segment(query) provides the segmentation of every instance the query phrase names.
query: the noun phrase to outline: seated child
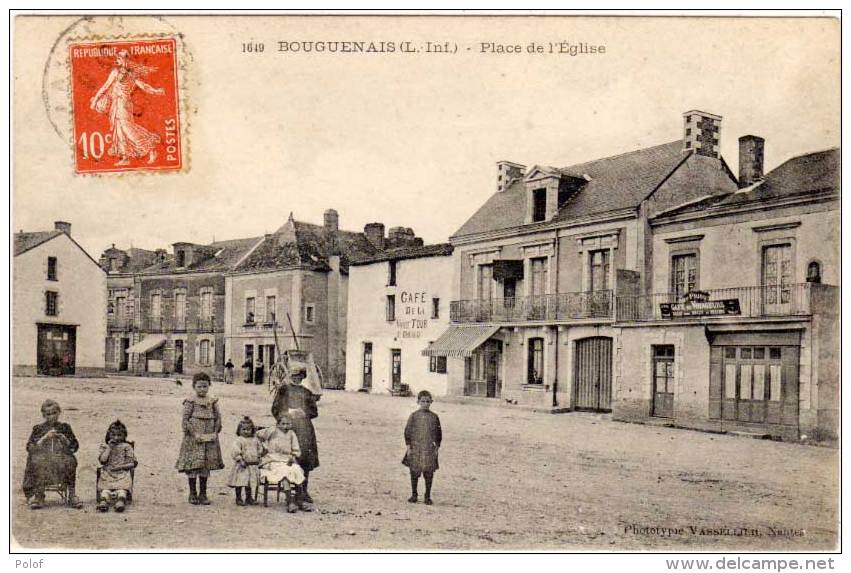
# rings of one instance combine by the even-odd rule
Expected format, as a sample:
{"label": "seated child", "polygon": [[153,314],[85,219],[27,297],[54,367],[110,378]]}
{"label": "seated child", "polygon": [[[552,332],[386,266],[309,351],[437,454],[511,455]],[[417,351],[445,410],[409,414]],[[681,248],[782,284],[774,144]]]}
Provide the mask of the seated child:
{"label": "seated child", "polygon": [[[263,445],[256,436],[256,431],[253,421],[246,415],[238,424],[237,433],[237,438],[232,456],[235,462],[228,481],[229,486],[235,488],[236,505],[253,505],[257,502],[253,498],[253,492],[257,490],[259,479],[259,463],[264,451]],[[242,494],[243,488],[245,492],[245,500],[243,503]]]}
{"label": "seated child", "polygon": [[116,420],[108,428],[105,439],[105,443],[100,446],[99,462],[102,464],[97,486],[101,493],[101,498],[96,509],[101,512],[108,511],[109,503],[114,501],[114,508],[116,512],[123,512],[126,505],[128,494],[132,486],[131,470],[138,465],[132,445],[127,442],[127,430],[125,426],[120,420]]}
{"label": "seated child", "polygon": [[53,400],[47,399],[41,406],[41,412],[45,421],[33,427],[31,435],[26,446],[28,454],[23,483],[23,490],[27,498],[31,509],[38,509],[43,506],[45,499],[45,488],[54,485],[62,485],[67,487],[67,503],[70,507],[79,508],[83,506],[75,494],[75,486],[77,461],[74,455],[80,447],[70,425],[58,421],[61,411],[59,404]]}
{"label": "seated child", "polygon": [[304,511],[310,511],[309,506],[304,502],[301,486],[304,481],[304,474],[302,469],[295,460],[301,453],[298,440],[295,433],[292,429],[292,421],[288,414],[284,413],[279,415],[276,427],[266,428],[257,432],[257,436],[262,442],[265,452],[260,462],[260,475],[270,483],[278,483],[283,482],[287,503],[287,512],[293,513],[300,509]]}

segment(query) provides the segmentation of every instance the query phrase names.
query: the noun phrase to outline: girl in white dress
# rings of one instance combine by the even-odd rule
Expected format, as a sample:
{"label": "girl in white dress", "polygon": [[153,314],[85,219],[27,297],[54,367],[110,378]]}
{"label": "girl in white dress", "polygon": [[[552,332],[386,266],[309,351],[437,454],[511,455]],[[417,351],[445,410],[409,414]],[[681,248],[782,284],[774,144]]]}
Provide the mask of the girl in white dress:
{"label": "girl in white dress", "polygon": [[294,514],[299,508],[307,510],[301,495],[301,485],[304,481],[304,473],[296,460],[301,454],[298,439],[292,428],[292,421],[287,413],[279,415],[276,427],[265,428],[256,433],[266,452],[260,460],[260,476],[270,483],[282,483],[287,499],[287,511]]}

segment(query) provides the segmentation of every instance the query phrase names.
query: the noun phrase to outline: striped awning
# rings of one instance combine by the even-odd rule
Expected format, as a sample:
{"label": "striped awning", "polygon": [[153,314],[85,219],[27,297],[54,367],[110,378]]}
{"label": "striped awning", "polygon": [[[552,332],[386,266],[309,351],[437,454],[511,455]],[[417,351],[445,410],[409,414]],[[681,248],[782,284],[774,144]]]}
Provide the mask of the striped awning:
{"label": "striped awning", "polygon": [[456,358],[469,357],[482,344],[498,331],[501,326],[485,325],[452,325],[438,339],[421,352],[423,356],[444,356]]}
{"label": "striped awning", "polygon": [[155,334],[157,335],[149,335],[141,341],[127,348],[125,352],[129,353],[144,354],[163,345],[167,338],[163,335]]}

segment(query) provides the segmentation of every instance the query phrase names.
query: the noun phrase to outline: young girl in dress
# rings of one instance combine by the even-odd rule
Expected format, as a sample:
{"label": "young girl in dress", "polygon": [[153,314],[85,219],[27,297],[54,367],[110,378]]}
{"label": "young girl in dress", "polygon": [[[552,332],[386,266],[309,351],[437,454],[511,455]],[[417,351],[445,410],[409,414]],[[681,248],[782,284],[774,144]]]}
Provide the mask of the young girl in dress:
{"label": "young girl in dress", "polygon": [[434,399],[428,391],[424,390],[419,392],[417,397],[419,409],[412,413],[409,418],[404,431],[404,436],[407,450],[402,462],[410,471],[410,475],[412,494],[408,501],[415,504],[418,500],[418,483],[420,475],[424,475],[425,491],[424,503],[432,506],[431,492],[434,472],[439,468],[438,461],[438,451],[442,441],[442,432],[439,417],[429,410]]}
{"label": "young girl in dress", "polygon": [[59,422],[61,411],[59,404],[53,400],[48,399],[40,406],[44,422],[33,427],[26,448],[28,454],[23,483],[23,490],[31,509],[40,509],[45,503],[45,487],[53,485],[64,485],[67,489],[67,505],[76,508],[82,507],[82,503],[76,498],[75,489],[77,460],[74,455],[79,448],[79,444],[71,428],[67,423]]}
{"label": "young girl in dress", "polygon": [[207,482],[210,471],[224,468],[218,436],[222,428],[221,418],[217,398],[209,397],[210,376],[203,372],[194,374],[192,384],[196,396],[184,399],[182,421],[183,438],[176,467],[179,471],[187,474],[189,486],[189,503],[196,505],[211,505],[207,495]]}
{"label": "young girl in dress", "polygon": [[124,512],[129,492],[132,486],[131,470],[138,465],[132,445],[127,442],[127,430],[125,426],[120,420],[116,420],[108,428],[105,439],[105,443],[100,446],[99,462],[102,464],[97,486],[101,493],[101,497],[96,509],[101,512],[107,512],[110,502],[114,501],[114,508],[116,512]]}
{"label": "young girl in dress", "polygon": [[[228,481],[229,486],[235,488],[236,505],[253,505],[257,502],[252,495],[257,489],[259,481],[259,462],[265,450],[256,435],[255,423],[246,415],[238,424],[237,433],[237,438],[232,456],[235,462]],[[243,488],[245,492],[245,500],[243,503],[242,494]]]}
{"label": "young girl in dress", "polygon": [[257,432],[257,436],[262,442],[265,452],[260,463],[260,475],[271,483],[278,483],[283,481],[287,502],[287,512],[294,513],[299,509],[306,511],[312,510],[304,501],[301,487],[305,479],[304,473],[296,460],[301,454],[298,438],[292,428],[292,420],[288,414],[284,413],[279,415],[276,427],[266,428]]}

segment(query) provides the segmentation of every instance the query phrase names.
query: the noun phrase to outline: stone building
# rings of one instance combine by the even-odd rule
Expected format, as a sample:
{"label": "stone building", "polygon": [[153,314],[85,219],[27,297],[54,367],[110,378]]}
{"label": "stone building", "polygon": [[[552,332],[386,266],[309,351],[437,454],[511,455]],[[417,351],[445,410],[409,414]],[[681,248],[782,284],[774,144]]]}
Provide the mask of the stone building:
{"label": "stone building", "polygon": [[423,246],[406,246],[387,249],[376,254],[360,258],[350,263],[348,285],[348,309],[346,390],[396,394],[428,390],[435,395],[449,394],[446,356],[423,356],[422,352],[441,335],[448,325],[453,273],[452,247],[449,243]]}
{"label": "stone building", "polygon": [[247,238],[202,245],[184,242],[174,243],[170,254],[163,249],[153,251],[138,249],[121,250],[114,247],[106,250],[101,258],[101,266],[106,269],[109,297],[107,305],[108,336],[106,342],[106,363],[109,371],[160,374],[192,374],[201,370],[217,375],[222,375],[224,362],[224,326],[225,272],[231,269],[260,242],[262,238]]}
{"label": "stone building", "polygon": [[[255,248],[227,273],[225,284],[225,356],[233,361],[243,381],[262,382],[256,377],[264,376],[282,351],[296,348],[310,351],[324,376],[323,385],[342,389],[345,385],[346,366],[347,308],[350,262],[356,258],[374,254],[396,246],[422,244],[410,228],[393,227],[385,238],[384,224],[368,223],[362,233],[340,229],[338,212],[330,208],[324,214],[323,226],[297,221],[292,216],[276,231],[263,237]],[[256,368],[262,362],[263,370]]]}
{"label": "stone building", "polygon": [[715,430],[737,430],[797,439],[800,434],[820,438],[835,436],[838,427],[839,307],[839,153],[836,149],[793,157],[763,177],[764,140],[751,135],[740,138],[739,190],[691,201],[650,218],[654,259],[650,269],[651,289],[645,294],[618,299],[617,336],[619,346],[615,361],[614,416],[621,420],[661,419],[677,425]]}
{"label": "stone building", "polygon": [[616,296],[642,292],[649,287],[653,240],[649,219],[665,210],[702,197],[726,194],[736,190],[736,180],[717,150],[717,139],[704,134],[719,132],[721,117],[693,110],[684,114],[684,139],[563,168],[538,165],[528,169],[513,163],[498,163],[496,191],[449,240],[454,247],[456,300],[451,303],[451,326],[425,353],[448,356],[450,385],[465,395],[498,398],[541,409],[587,409],[608,411],[612,409],[613,359],[616,348]]}
{"label": "stone building", "polygon": [[14,233],[14,241],[12,303],[12,371],[14,375],[102,375],[104,371],[103,341],[105,336],[106,278],[102,269],[71,236],[71,223],[57,221],[52,231]]}

